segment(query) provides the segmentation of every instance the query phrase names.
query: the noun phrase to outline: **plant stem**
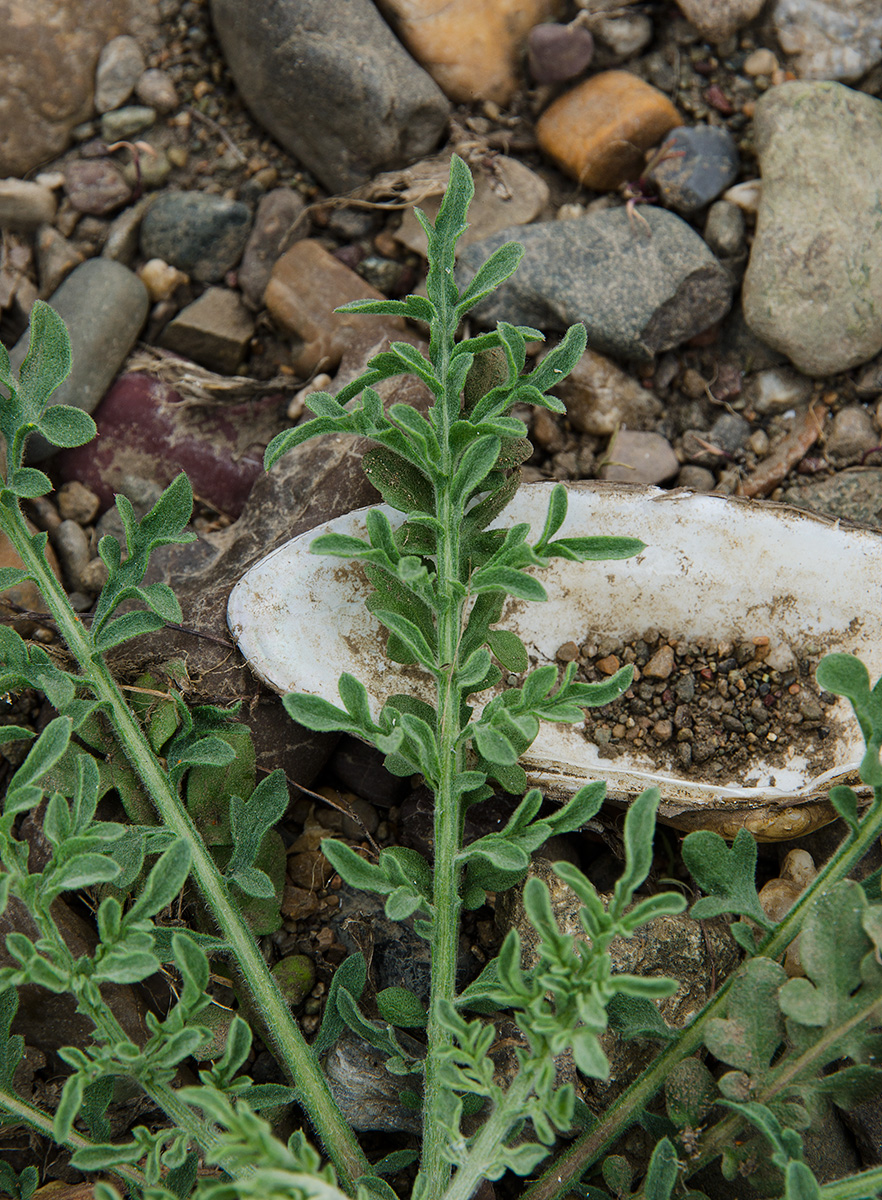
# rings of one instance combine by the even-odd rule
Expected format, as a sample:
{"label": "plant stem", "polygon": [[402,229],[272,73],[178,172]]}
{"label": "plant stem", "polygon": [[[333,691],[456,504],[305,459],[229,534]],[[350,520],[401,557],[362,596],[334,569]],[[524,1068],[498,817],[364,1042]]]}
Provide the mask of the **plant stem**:
{"label": "plant stem", "polygon": [[[737,975],[737,971],[723,983],[713,997],[682,1032],[676,1042],[665,1048],[646,1070],[635,1080],[591,1130],[568,1148],[523,1195],[522,1200],[559,1200],[634,1121],[677,1064],[700,1048],[708,1020],[725,1015],[728,992]],[[875,788],[873,801],[865,815],[856,834],[849,835],[800,896],[787,914],[759,946],[757,954],[776,960],[798,933],[810,909],[832,886],[846,875],[868,851],[882,832],[882,788]]]}
{"label": "plant stem", "polygon": [[533,1071],[522,1068],[506,1092],[502,1103],[496,1107],[482,1128],[470,1149],[468,1159],[457,1172],[451,1184],[443,1195],[442,1200],[470,1200],[479,1184],[486,1178],[486,1165],[494,1160],[498,1147],[521,1116],[524,1105],[533,1089],[534,1075]]}
{"label": "plant stem", "polygon": [[68,603],[66,595],[42,555],[37,553],[18,507],[7,507],[3,527],[46,600],[68,647],[81,665],[83,682],[101,702],[126,755],[152,799],[162,823],[186,842],[192,854],[192,871],[223,938],[231,945],[243,983],[263,1021],[266,1038],[298,1093],[298,1098],[335,1166],[345,1190],[354,1191],[354,1180],[371,1170],[353,1131],[336,1105],[326,1081],[265,962],[253,936],[237,906],[231,900],[221,874],[102,657],[96,652],[91,636]]}

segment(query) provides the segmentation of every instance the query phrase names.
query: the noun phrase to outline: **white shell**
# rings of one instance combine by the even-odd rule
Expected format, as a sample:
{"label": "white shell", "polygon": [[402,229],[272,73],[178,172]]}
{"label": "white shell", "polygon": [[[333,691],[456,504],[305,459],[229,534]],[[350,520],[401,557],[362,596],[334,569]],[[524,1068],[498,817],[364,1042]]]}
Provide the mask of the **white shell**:
{"label": "white shell", "polygon": [[[882,671],[882,649],[877,616],[882,598],[882,538],[871,531],[840,527],[839,523],[781,506],[717,496],[626,485],[582,483],[568,485],[569,511],[559,536],[618,535],[640,537],[648,548],[629,560],[581,564],[558,560],[540,576],[550,598],[546,604],[510,600],[500,626],[518,632],[535,662],[554,661],[558,648],[567,641],[584,642],[590,634],[631,639],[652,626],[684,638],[745,639],[764,635],[776,641],[859,655],[874,680]],[[432,700],[431,683],[418,668],[392,665],[382,652],[386,634],[363,605],[370,588],[357,564],[308,553],[313,538],[326,530],[364,536],[366,508],[345,515],[292,540],[252,567],[232,591],[227,614],[231,632],[256,674],[278,692],[304,691],[338,703],[337,680],[343,670],[356,675],[366,686],[376,714],[387,694],[406,691]],[[810,774],[806,760],[794,753],[783,770],[756,758],[746,777],[719,783],[697,782],[673,770],[661,770],[642,754],[603,761],[578,726],[545,725],[522,761],[532,783],[562,800],[589,780],[606,779],[610,796],[627,800],[652,783],[661,789],[663,818],[684,828],[709,826],[731,835],[743,824],[767,839],[794,837],[831,819],[832,811],[823,799],[833,782],[855,783],[863,743],[849,707],[840,700],[832,711],[828,758],[822,773]],[[523,486],[496,525],[529,521],[535,538],[542,529],[552,483]],[[393,524],[402,521],[402,514],[384,508]]]}

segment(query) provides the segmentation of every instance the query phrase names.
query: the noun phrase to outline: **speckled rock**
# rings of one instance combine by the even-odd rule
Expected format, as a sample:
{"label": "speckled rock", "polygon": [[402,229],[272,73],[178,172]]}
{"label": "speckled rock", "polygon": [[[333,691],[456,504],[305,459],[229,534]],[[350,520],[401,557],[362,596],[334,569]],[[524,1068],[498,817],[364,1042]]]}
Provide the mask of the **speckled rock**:
{"label": "speckled rock", "polygon": [[97,112],[104,113],[122,106],[131,95],[146,66],[143,53],[136,39],[127,34],[113,39],[104,46],[99,57],[96,74],[95,91],[95,107]]}
{"label": "speckled rock", "polygon": [[760,339],[784,353],[806,374],[822,377],[866,362],[882,349],[882,243],[878,231],[878,214],[882,207],[882,177],[877,167],[882,134],[882,101],[835,83],[791,82],[770,90],[758,102],[755,114],[755,139],[764,181],[755,237],[744,281],[743,303],[746,322]]}
{"label": "speckled rock", "polygon": [[683,14],[705,38],[713,43],[723,41],[758,15],[765,0],[677,0],[678,6]]}
{"label": "speckled rock", "polygon": [[160,258],[186,272],[199,282],[216,283],[240,260],[251,226],[251,212],[244,204],[202,192],[191,193],[170,190],[158,196],[146,213],[141,226],[141,249],[145,258]]}
{"label": "speckled rock", "polygon": [[[72,271],[48,301],[66,323],[72,346],[72,368],[70,374],[53,395],[53,403],[74,405],[89,413],[93,412],[133,346],[147,316],[148,298],[146,290],[135,274],[117,262],[103,258],[92,258],[82,263]],[[39,463],[55,451],[38,436],[32,436],[28,446],[28,459]],[[30,335],[26,332],[9,353],[14,371],[18,371],[27,353]]]}
{"label": "speckled rock", "polygon": [[375,171],[400,166],[432,151],[445,129],[450,104],[430,76],[413,61],[369,0],[348,0],[345,5],[328,4],[325,0],[254,0],[246,6],[235,0],[211,0],[214,27],[240,94],[256,119],[332,192],[345,191],[364,183]]}
{"label": "speckled rock", "polygon": [[610,190],[639,175],[644,165],[644,152],[660,143],[682,121],[679,112],[662,92],[628,71],[606,71],[591,77],[563,94],[548,107],[537,123],[536,132],[540,147],[566,172],[586,187],[597,190]]}
{"label": "speckled rock", "polygon": [[613,438],[605,455],[606,461],[600,471],[600,479],[610,482],[622,482],[653,485],[663,483],[677,474],[680,464],[669,442],[660,433],[620,429]]}
{"label": "speckled rock", "polygon": [[800,79],[856,81],[882,60],[882,8],[877,0],[777,0],[771,13],[781,47],[788,54],[797,56],[791,65]]}
{"label": "speckled rock", "polygon": [[554,16],[563,8],[559,0],[379,0],[378,5],[403,43],[451,100],[462,103],[487,100],[503,105],[510,101],[519,83],[520,60],[527,35],[533,27]]}
{"label": "speckled rock", "polygon": [[664,140],[662,156],[649,173],[649,178],[658,188],[663,202],[685,216],[693,215],[721,195],[737,176],[739,168],[738,148],[729,130],[715,126],[697,125],[678,127]]}
{"label": "speckled rock", "polygon": [[136,32],[152,20],[155,4],[138,0],[11,0],[0,7],[0,128],[4,132],[0,148],[0,176],[21,176],[66,149],[71,129],[92,117],[95,69],[101,49],[113,36]]}
{"label": "speckled rock", "polygon": [[664,210],[644,210],[648,228],[630,220],[623,207],[568,221],[542,222],[501,233],[467,248],[460,259],[458,274],[461,284],[471,278],[482,261],[505,241],[518,239],[526,249],[519,271],[473,311],[482,323],[490,325],[501,319],[561,332],[577,320],[586,324],[589,348],[624,360],[649,361],[656,353],[679,344],[717,322],[730,309],[732,285],[728,275],[698,235],[681,218]]}
{"label": "speckled rock", "polygon": [[832,517],[844,518],[871,525],[882,530],[882,469],[875,467],[847,469],[828,477],[812,481],[788,488],[784,493],[783,499],[787,503]]}

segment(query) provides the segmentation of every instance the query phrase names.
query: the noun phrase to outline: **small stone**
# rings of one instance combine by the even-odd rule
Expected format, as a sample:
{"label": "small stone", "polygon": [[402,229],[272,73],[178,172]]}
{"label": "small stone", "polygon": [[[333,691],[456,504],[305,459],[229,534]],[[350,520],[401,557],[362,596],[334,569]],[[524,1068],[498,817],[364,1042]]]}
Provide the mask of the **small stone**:
{"label": "small stone", "polygon": [[809,885],[816,876],[817,872],[814,860],[809,852],[803,849],[796,848],[789,851],[781,865],[780,872],[780,878],[790,880],[802,889]]}
{"label": "small stone", "polygon": [[661,415],[662,405],[653,392],[643,386],[610,359],[592,350],[587,349],[570,374],[554,391],[564,401],[571,426],[579,432],[595,436],[610,436],[620,425],[632,429],[645,429],[653,426]]}
{"label": "small stone", "polygon": [[674,653],[672,647],[666,644],[658,649],[643,669],[644,676],[659,679],[668,679],[673,671],[675,663]]}
{"label": "small stone", "polygon": [[596,661],[595,664],[596,669],[605,675],[612,676],[620,669],[621,663],[618,657],[614,655],[610,655]]}
{"label": "small stone", "polygon": [[314,891],[304,888],[291,885],[285,885],[281,907],[282,914],[286,920],[291,921],[305,920],[314,915],[318,910],[319,904],[318,899]]}
{"label": "small stone", "polygon": [[[48,301],[66,323],[72,347],[72,368],[68,377],[53,394],[53,403],[74,405],[89,413],[93,412],[133,346],[147,316],[148,298],[146,290],[136,275],[120,264],[105,258],[93,258],[76,266]],[[32,435],[28,448],[28,459],[35,464],[55,452],[39,435]],[[14,371],[19,370],[30,344],[27,331],[12,348],[10,358]],[[87,453],[94,452],[90,443]]]}
{"label": "small stone", "polygon": [[775,878],[766,883],[760,890],[758,896],[760,904],[768,919],[774,923],[779,923],[796,901],[804,889],[791,879]]}
{"label": "small stone", "polygon": [[315,891],[324,887],[329,883],[335,872],[333,867],[319,849],[305,851],[288,857],[288,873],[293,885]]}
{"label": "small stone", "polygon": [[271,974],[278,984],[287,1003],[292,1007],[298,1007],[308,996],[315,984],[316,974],[314,961],[305,954],[287,955],[272,967]]}
{"label": "small stone", "polygon": [[162,150],[154,150],[149,152],[141,150],[139,154],[137,166],[133,157],[130,157],[123,167],[123,176],[128,184],[133,188],[139,185],[142,190],[157,190],[165,184],[172,170],[172,165],[166,153]]}
{"label": "small stone", "polygon": [[811,396],[812,387],[810,379],[791,368],[783,367],[773,367],[757,372],[747,379],[744,390],[745,401],[759,414],[769,414],[803,406],[808,403]]}
{"label": "small stone", "polygon": [[519,85],[518,65],[524,41],[533,27],[555,15],[559,7],[557,0],[498,0],[477,4],[470,0],[382,0],[381,7],[398,36],[413,56],[428,72],[446,95],[456,103],[471,103],[481,100],[507,105]]}
{"label": "small stone", "polygon": [[123,140],[131,140],[156,122],[156,110],[146,106],[137,105],[120,108],[104,114],[101,120],[101,138],[109,144]]}
{"label": "small stone", "polygon": [[736,413],[725,412],[716,419],[708,432],[708,441],[729,456],[736,456],[744,447],[750,434],[750,425],[740,414]]}
{"label": "small stone", "polygon": [[653,36],[653,24],[651,19],[646,13],[627,11],[622,7],[612,13],[600,11],[592,15],[592,30],[595,37],[600,44],[600,54],[604,67],[620,64],[637,55],[649,44]]}
{"label": "small stone", "polygon": [[869,363],[861,370],[855,383],[855,390],[858,396],[868,399],[874,399],[882,393],[882,354]]}
{"label": "small stone", "polygon": [[658,162],[650,171],[649,178],[659,189],[663,202],[686,216],[691,216],[717,198],[737,177],[739,167],[738,150],[732,135],[726,129],[715,126],[700,125],[681,127],[673,131],[664,142]]}
{"label": "small stone", "polygon": [[[492,172],[478,167],[473,169],[475,192],[469,210],[467,231],[457,240],[457,254],[473,243],[515,226],[530,224],[548,204],[549,188],[544,179],[518,160],[504,155],[499,155],[494,160]],[[427,237],[412,211],[408,209],[394,235],[394,239],[425,258],[427,254]],[[419,206],[433,222],[437,216],[442,197],[438,195],[421,200]]]}
{"label": "small stone", "polygon": [[724,194],[723,199],[739,208],[745,213],[754,215],[758,212],[760,200],[762,195],[762,182],[758,179],[747,180],[728,188]]}
{"label": "small stone", "polygon": [[53,220],[57,207],[55,195],[51,189],[38,183],[11,178],[0,180],[0,228],[20,232],[29,232]]}
{"label": "small stone", "polygon": [[860,462],[868,451],[879,447],[879,437],[875,429],[870,413],[860,405],[848,405],[835,414],[829,432],[826,437],[825,448],[827,455],[839,465],[848,465]]}
{"label": "small stone", "polygon": [[745,74],[751,77],[764,76],[771,76],[780,67],[776,56],[769,48],[758,48],[749,54],[745,60],[742,68]]}
{"label": "small stone", "polygon": [[560,646],[555,656],[558,661],[566,663],[576,661],[579,656],[579,647],[575,642],[569,641]]}
{"label": "small stone", "polygon": [[144,197],[135,204],[126,208],[113,219],[102,249],[102,256],[129,266],[138,252],[140,230],[140,225],[144,215],[152,202],[153,197]]}
{"label": "small stone", "polygon": [[788,82],[765,93],[757,103],[754,120],[756,146],[764,182],[758,222],[743,287],[744,316],[757,337],[785,353],[804,374],[823,377],[867,362],[882,349],[882,248],[875,215],[882,206],[882,181],[874,163],[882,135],[882,100],[831,82]]}
{"label": "small stone", "polygon": [[178,106],[179,100],[174,82],[166,71],[159,69],[152,68],[143,72],[136,85],[136,94],[142,104],[155,110],[161,114],[166,114],[172,111]]}
{"label": "small stone", "polygon": [[718,200],[709,207],[704,229],[704,238],[715,255],[722,260],[734,258],[743,254],[746,247],[746,227],[743,212],[739,207],[725,200]]}
{"label": "small stone", "polygon": [[356,265],[357,273],[370,284],[386,295],[391,295],[398,287],[404,268],[402,263],[395,259],[386,258],[378,255],[369,255],[359,261]]}
{"label": "small stone", "polygon": [[95,85],[95,110],[101,114],[120,107],[129,98],[145,68],[144,56],[137,41],[132,36],[122,35],[113,39],[104,46],[98,60]]}
{"label": "small stone", "polygon": [[[264,302],[272,317],[286,329],[301,338],[304,344],[293,360],[294,369],[303,376],[320,369],[332,370],[337,366],[349,340],[355,323],[364,331],[366,322],[373,322],[378,329],[388,318],[336,313],[335,308],[358,299],[386,299],[381,294],[341,263],[315,239],[303,239],[292,246],[275,264],[265,293]],[[394,326],[403,331],[405,327],[400,318],[393,318]]]}
{"label": "small stone", "polygon": [[139,268],[138,274],[148,291],[151,301],[156,302],[169,299],[180,286],[189,282],[189,276],[175,267],[158,258],[148,260]]}
{"label": "small stone", "polygon": [[67,580],[73,590],[85,592],[89,590],[82,584],[82,574],[90,559],[88,540],[82,528],[76,521],[68,519],[62,521],[54,534],[54,545]]}
{"label": "small stone", "polygon": [[157,196],[144,217],[141,228],[141,248],[145,258],[161,258],[184,271],[199,282],[217,283],[238,263],[250,232],[251,214],[246,205],[210,194],[169,191]]}
{"label": "small stone", "polygon": [[165,329],[159,343],[165,348],[183,355],[220,374],[234,374],[245,354],[254,330],[254,322],[237,292],[226,288],[210,287],[195,301],[182,310]]}
{"label": "small stone", "polygon": [[532,430],[532,436],[534,443],[550,454],[558,454],[564,449],[565,441],[562,430],[552,414],[547,409],[541,408],[533,413]]}
{"label": "small stone", "polygon": [[275,188],[262,197],[258,205],[253,227],[246,244],[238,271],[238,285],[248,303],[255,309],[261,307],[265,290],[276,262],[293,241],[307,234],[309,226],[303,216],[306,205],[301,195],[289,187]]}
{"label": "small stone", "polygon": [[95,493],[78,481],[72,481],[62,485],[58,490],[56,497],[59,513],[62,519],[73,521],[82,526],[88,525],[97,517],[100,507],[100,499]]}
{"label": "small stone", "polygon": [[678,6],[683,14],[704,38],[715,45],[724,41],[757,16],[763,6],[764,0],[677,0]]}
{"label": "small stone", "polygon": [[565,93],[549,106],[537,122],[536,132],[540,147],[566,172],[587,188],[603,191],[613,189],[640,174],[644,164],[643,153],[657,145],[672,129],[681,124],[680,114],[664,94],[632,73],[624,71],[607,71],[594,76]]}
{"label": "small stone", "polygon": [[547,23],[535,25],[530,31],[527,42],[528,68],[532,79],[538,84],[547,84],[564,82],[577,76],[590,64],[595,49],[592,34],[582,26]]}
{"label": "small stone", "polygon": [[[403,166],[434,151],[447,123],[450,105],[437,85],[406,51],[371,0],[347,0],[346,5],[330,4],[325,0],[254,0],[246,6],[238,0],[213,0],[212,22],[239,93],[256,119],[332,193],[345,192],[368,181],[375,172]],[[464,48],[460,41],[454,47],[458,59]]]}
{"label": "small stone", "polygon": [[97,158],[83,159],[70,160],[64,167],[65,190],[69,203],[77,212],[99,216],[115,211],[128,201],[131,195],[131,189],[116,164],[108,159]]}
{"label": "small stone", "polygon": [[673,726],[670,720],[664,719],[656,722],[653,726],[652,731],[653,735],[657,740],[662,742],[670,740],[673,734]]}
{"label": "small stone", "polygon": [[679,470],[680,465],[670,444],[662,435],[652,432],[635,431],[622,429],[615,436],[607,453],[607,462],[601,467],[600,478],[609,482],[626,482],[648,484],[659,484],[673,477]]}
{"label": "small stone", "polygon": [[45,298],[55,291],[70,272],[84,260],[84,255],[78,250],[53,226],[47,225],[37,232],[35,243],[38,276],[41,296]]}
{"label": "small stone", "polygon": [[777,0],[771,13],[780,45],[785,53],[797,56],[793,65],[798,78],[808,80],[857,80],[882,60],[882,13],[877,0],[814,0],[809,6],[802,0]]}
{"label": "small stone", "polygon": [[699,493],[708,493],[716,486],[716,478],[712,471],[704,467],[691,464],[684,464],[678,473],[676,482],[678,487],[683,487]]}

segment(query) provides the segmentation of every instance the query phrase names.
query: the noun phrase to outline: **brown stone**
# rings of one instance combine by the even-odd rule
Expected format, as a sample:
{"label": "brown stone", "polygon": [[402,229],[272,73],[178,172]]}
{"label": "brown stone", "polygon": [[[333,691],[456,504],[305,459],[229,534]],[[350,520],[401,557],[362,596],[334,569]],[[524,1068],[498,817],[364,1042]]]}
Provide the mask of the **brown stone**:
{"label": "brown stone", "polygon": [[504,105],[510,100],[519,84],[519,64],[526,38],[533,26],[557,15],[562,7],[560,0],[379,0],[380,8],[410,52],[452,101],[468,103],[478,100],[488,100]]}
{"label": "brown stone", "polygon": [[607,462],[601,467],[600,476],[604,481],[646,484],[659,484],[673,477],[679,471],[679,463],[669,442],[659,433],[621,429],[612,440],[606,456]]}
{"label": "brown stone", "polygon": [[[49,610],[36,584],[27,579],[22,582],[7,589],[0,593],[0,618],[6,620],[11,607],[12,614],[21,609],[38,613],[48,613]],[[0,569],[23,569],[24,564],[4,533],[0,532]],[[47,543],[45,554],[47,561],[56,577],[61,580],[59,563],[52,547]],[[20,618],[11,623],[23,636],[27,636],[34,630],[34,623]],[[30,531],[35,534],[36,529],[29,525]]]}
{"label": "brown stone", "polygon": [[597,661],[595,665],[600,672],[606,675],[611,676],[619,670],[621,665],[620,661],[616,655],[609,655]]}
{"label": "brown stone", "polygon": [[293,362],[295,370],[306,376],[320,370],[332,370],[338,365],[355,329],[362,333],[372,325],[377,330],[390,327],[403,331],[406,327],[403,319],[335,313],[339,306],[360,299],[383,300],[384,296],[338,260],[315,239],[305,239],[294,244],[276,263],[265,293],[265,303],[272,317],[305,343]]}
{"label": "brown stone", "polygon": [[655,394],[605,356],[589,349],[583,355],[565,381],[554,389],[566,405],[569,422],[577,431],[595,436],[609,436],[622,426],[632,429],[652,428],[661,414],[662,406]]}
{"label": "brown stone", "polygon": [[0,176],[23,176],[33,168],[59,154],[67,145],[72,127],[92,117],[95,70],[101,48],[117,34],[140,32],[152,15],[153,5],[131,0],[9,0],[0,7],[0,125],[4,135],[0,147]]}
{"label": "brown stone", "polygon": [[213,371],[226,375],[234,374],[246,351],[254,330],[254,323],[238,292],[223,287],[210,287],[196,300],[181,311],[163,332],[159,343],[165,348],[185,356]]}
{"label": "brown stone", "polygon": [[616,70],[603,72],[588,79],[565,93],[549,106],[537,124],[537,136],[541,147],[561,168],[587,188],[604,191],[614,189],[642,173],[645,152],[658,144],[682,119],[676,108],[661,91],[629,72]]}
{"label": "brown stone", "polygon": [[643,669],[643,674],[649,678],[664,679],[669,678],[674,668],[674,654],[670,645],[663,645],[652,657]]}
{"label": "brown stone", "polygon": [[288,862],[288,873],[294,886],[314,891],[327,885],[334,874],[334,869],[330,863],[324,856],[320,850],[311,850],[290,856]]}

